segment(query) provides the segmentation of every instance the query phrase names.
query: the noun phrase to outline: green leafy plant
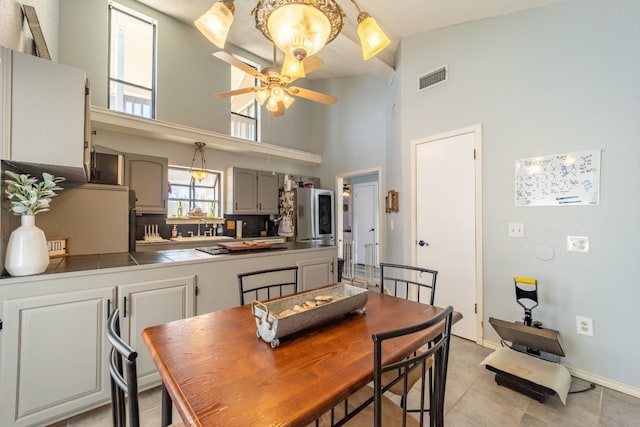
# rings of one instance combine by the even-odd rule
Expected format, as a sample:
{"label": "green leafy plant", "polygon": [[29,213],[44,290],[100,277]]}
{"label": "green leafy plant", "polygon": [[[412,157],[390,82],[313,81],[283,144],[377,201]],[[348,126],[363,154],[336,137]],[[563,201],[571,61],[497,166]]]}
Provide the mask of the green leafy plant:
{"label": "green leafy plant", "polygon": [[37,178],[32,177],[28,174],[18,174],[11,171],[5,171],[5,174],[11,178],[3,180],[7,185],[6,193],[10,201],[12,213],[17,216],[32,215],[42,212],[49,211],[49,205],[53,197],[57,195],[54,191],[60,191],[64,189],[56,185],[66,179],[62,177],[56,177],[47,173],[42,174],[43,180],[39,182]]}

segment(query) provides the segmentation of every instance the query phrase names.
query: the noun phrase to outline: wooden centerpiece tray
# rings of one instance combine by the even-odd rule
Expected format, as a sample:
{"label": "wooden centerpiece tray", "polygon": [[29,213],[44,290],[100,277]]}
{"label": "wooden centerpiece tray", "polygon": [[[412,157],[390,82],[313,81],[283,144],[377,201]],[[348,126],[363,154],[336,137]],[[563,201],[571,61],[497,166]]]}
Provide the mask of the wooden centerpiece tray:
{"label": "wooden centerpiece tray", "polygon": [[296,294],[291,296],[265,302],[256,301],[252,302],[252,314],[255,319],[257,330],[256,335],[275,348],[280,344],[280,338],[294,333],[326,322],[332,319],[338,318],[352,312],[357,311],[364,313],[366,303],[368,299],[368,290],[347,284],[341,283],[336,285]]}

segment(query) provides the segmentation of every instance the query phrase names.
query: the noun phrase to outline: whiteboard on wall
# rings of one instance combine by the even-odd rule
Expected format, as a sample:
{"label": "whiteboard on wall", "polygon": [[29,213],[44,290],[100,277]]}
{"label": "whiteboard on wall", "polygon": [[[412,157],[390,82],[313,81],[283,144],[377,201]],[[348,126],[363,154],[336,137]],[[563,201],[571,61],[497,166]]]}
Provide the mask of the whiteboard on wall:
{"label": "whiteboard on wall", "polygon": [[583,205],[599,205],[600,162],[601,150],[584,151],[544,156],[515,160],[515,206],[560,206]]}

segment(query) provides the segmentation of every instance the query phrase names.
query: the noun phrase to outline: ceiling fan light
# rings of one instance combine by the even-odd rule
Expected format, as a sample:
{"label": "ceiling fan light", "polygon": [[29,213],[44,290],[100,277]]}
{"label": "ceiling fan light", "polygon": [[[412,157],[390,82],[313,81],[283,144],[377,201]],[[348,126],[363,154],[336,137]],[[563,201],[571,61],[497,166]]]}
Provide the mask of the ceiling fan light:
{"label": "ceiling fan light", "polygon": [[291,55],[285,53],[285,57],[281,72],[282,75],[290,77],[292,79],[304,78],[306,76],[303,63]]}
{"label": "ceiling fan light", "polygon": [[227,36],[233,21],[233,16],[235,9],[233,0],[222,0],[213,4],[211,8],[200,17],[194,21],[195,25],[202,34],[211,42],[221,49],[224,48]]}
{"label": "ceiling fan light", "polygon": [[284,90],[280,87],[276,86],[271,89],[271,98],[269,98],[275,101],[275,102],[279,102],[283,100],[285,94]]}
{"label": "ceiling fan light", "polygon": [[269,97],[269,90],[267,89],[262,89],[254,93],[254,96],[260,105],[263,105],[265,102]]}
{"label": "ceiling fan light", "polygon": [[270,97],[265,107],[268,111],[274,112],[278,111],[278,101],[274,100],[274,98],[272,97]]}
{"label": "ceiling fan light", "polygon": [[332,33],[332,24],[328,16],[312,4],[302,3],[289,3],[280,6],[273,10],[266,18],[266,25],[269,36],[274,43],[280,50],[301,60],[316,53],[323,48]]}
{"label": "ceiling fan light", "polygon": [[358,29],[357,29],[360,40],[364,60],[367,60],[375,56],[390,44],[390,40],[379,27],[375,19],[365,12],[361,12],[358,17]]}
{"label": "ceiling fan light", "polygon": [[285,94],[282,100],[283,103],[286,109],[287,109],[292,105],[295,100],[295,98],[290,96],[287,94]]}

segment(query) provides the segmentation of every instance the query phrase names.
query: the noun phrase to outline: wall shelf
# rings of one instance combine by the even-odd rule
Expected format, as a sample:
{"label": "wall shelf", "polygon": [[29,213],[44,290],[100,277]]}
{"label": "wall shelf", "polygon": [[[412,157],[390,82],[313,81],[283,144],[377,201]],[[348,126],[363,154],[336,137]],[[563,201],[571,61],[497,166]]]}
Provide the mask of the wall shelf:
{"label": "wall shelf", "polygon": [[92,128],[151,138],[192,145],[196,141],[205,142],[209,148],[264,157],[269,156],[290,160],[305,164],[320,165],[323,157],[319,154],[313,153],[267,143],[257,142],[237,138],[211,131],[204,130],[173,123],[147,119],[125,114],[100,107],[92,106],[91,111]]}

